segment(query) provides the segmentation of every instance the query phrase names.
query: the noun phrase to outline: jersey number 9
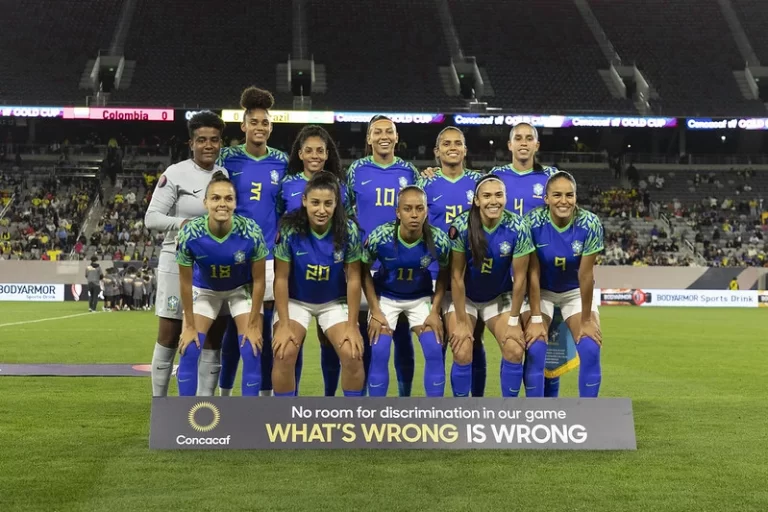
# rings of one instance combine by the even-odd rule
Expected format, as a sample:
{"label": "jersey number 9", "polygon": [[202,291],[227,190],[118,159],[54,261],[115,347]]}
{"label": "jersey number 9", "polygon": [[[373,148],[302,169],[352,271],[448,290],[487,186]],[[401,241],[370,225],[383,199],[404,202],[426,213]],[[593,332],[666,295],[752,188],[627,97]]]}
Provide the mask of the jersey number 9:
{"label": "jersey number 9", "polygon": [[252,182],[251,183],[251,187],[252,185],[251,191],[252,195],[250,198],[250,200],[260,201],[261,194],[262,190],[262,183]]}
{"label": "jersey number 9", "polygon": [[564,257],[555,257],[554,262],[554,267],[561,268],[563,272],[564,271],[566,270],[566,258]]}
{"label": "jersey number 9", "polygon": [[231,265],[216,265],[214,264],[210,266],[211,268],[211,277],[214,279],[222,279],[231,277]]}
{"label": "jersey number 9", "polygon": [[310,281],[329,281],[330,273],[330,267],[321,265],[307,265],[306,275],[305,280]]}
{"label": "jersey number 9", "polygon": [[396,196],[394,188],[376,188],[376,201],[375,206],[394,206]]}
{"label": "jersey number 9", "polygon": [[445,220],[446,224],[450,225],[455,218],[463,213],[463,205],[452,205],[450,206],[446,206],[446,211]]}

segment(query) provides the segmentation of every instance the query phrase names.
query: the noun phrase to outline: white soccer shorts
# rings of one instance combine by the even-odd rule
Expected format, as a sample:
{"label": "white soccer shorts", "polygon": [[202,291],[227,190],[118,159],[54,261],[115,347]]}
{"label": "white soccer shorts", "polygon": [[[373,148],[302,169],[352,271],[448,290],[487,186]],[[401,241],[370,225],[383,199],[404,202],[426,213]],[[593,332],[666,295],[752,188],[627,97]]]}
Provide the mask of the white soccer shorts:
{"label": "white soccer shorts", "polygon": [[[224,305],[227,305],[230,313],[233,318],[238,316],[250,314],[252,308],[251,285],[243,285],[231,290],[217,291],[203,288],[193,287],[193,310],[194,314],[203,316],[211,319],[216,319],[219,315]],[[263,306],[261,311],[263,315]]]}
{"label": "white soccer shorts", "polygon": [[[582,312],[582,306],[580,290],[576,289],[559,293],[541,289],[541,310],[543,315],[553,318],[555,307],[559,307],[561,311],[563,319],[567,319]],[[599,295],[592,300],[592,312],[599,313],[598,309]]]}
{"label": "white soccer shorts", "polygon": [[265,294],[263,300],[264,302],[274,301],[274,281],[275,277],[274,270],[274,259],[266,260],[265,277]]}
{"label": "white soccer shorts", "polygon": [[422,326],[429,315],[431,311],[431,296],[413,300],[397,300],[384,297],[380,297],[379,301],[381,310],[389,325],[390,330],[395,331],[400,314],[405,313],[411,328]]}
{"label": "white soccer shorts", "polygon": [[[298,323],[308,330],[312,318],[316,317],[321,330],[325,332],[328,329],[340,323],[347,322],[349,313],[346,302],[340,300],[317,304],[310,303],[289,299],[288,307],[290,319]],[[279,318],[276,307],[273,319],[273,325],[279,321]]]}
{"label": "white soccer shorts", "polygon": [[180,297],[180,290],[179,273],[165,272],[158,269],[155,311],[156,316],[176,320],[181,320],[183,312]]}
{"label": "white soccer shorts", "polygon": [[[480,318],[486,323],[491,319],[497,316],[511,311],[512,305],[512,292],[506,292],[489,301],[476,303],[467,298],[465,300],[465,307],[467,314],[477,319]],[[448,309],[444,309],[447,313],[451,313],[455,312],[455,306],[452,300],[448,298],[449,302]]]}

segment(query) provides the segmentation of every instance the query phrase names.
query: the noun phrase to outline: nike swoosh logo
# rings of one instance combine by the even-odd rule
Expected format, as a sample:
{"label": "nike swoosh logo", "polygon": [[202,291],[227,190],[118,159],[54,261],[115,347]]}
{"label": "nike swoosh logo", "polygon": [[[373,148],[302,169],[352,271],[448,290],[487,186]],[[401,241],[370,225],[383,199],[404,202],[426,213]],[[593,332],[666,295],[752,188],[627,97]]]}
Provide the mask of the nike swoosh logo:
{"label": "nike swoosh logo", "polygon": [[294,192],[296,193],[292,193],[291,196],[292,197],[296,196],[302,193],[303,192]]}
{"label": "nike swoosh logo", "polygon": [[367,181],[363,181],[362,180],[361,185],[366,185],[372,181],[373,180],[365,180]]}
{"label": "nike swoosh logo", "polygon": [[206,255],[202,254],[204,255],[200,255],[195,259],[203,259],[208,257],[208,255]]}
{"label": "nike swoosh logo", "polygon": [[438,200],[443,197],[443,195],[438,196],[434,197],[432,199],[433,202],[439,201]]}
{"label": "nike swoosh logo", "polygon": [[193,190],[193,194],[196,195],[200,193],[203,189],[196,189],[198,190]]}
{"label": "nike swoosh logo", "polygon": [[370,384],[369,382],[369,387],[378,388],[378,387],[382,387],[384,384],[385,383],[375,384]]}
{"label": "nike swoosh logo", "polygon": [[595,383],[591,384],[590,383],[586,383],[586,386],[589,387],[593,387],[599,385],[599,383]]}
{"label": "nike swoosh logo", "polygon": [[519,393],[519,389],[515,390],[516,389],[509,388],[508,391],[512,393]]}
{"label": "nike swoosh logo", "polygon": [[187,382],[193,380],[191,379],[179,379],[179,381],[177,382],[182,383]]}
{"label": "nike swoosh logo", "polygon": [[296,255],[299,256],[303,255],[307,255],[309,253],[306,251],[297,251]]}
{"label": "nike swoosh logo", "polygon": [[445,381],[441,381],[443,382],[433,382],[432,385],[435,386],[440,386],[445,384]]}
{"label": "nike swoosh logo", "polygon": [[231,176],[237,176],[243,174],[243,172],[235,172],[231,173]]}
{"label": "nike swoosh logo", "polygon": [[550,244],[536,244],[537,249],[538,248],[546,247]]}
{"label": "nike swoosh logo", "polygon": [[387,261],[396,261],[397,259],[398,258],[385,257],[384,259]]}
{"label": "nike swoosh logo", "polygon": [[254,383],[249,382],[245,384],[247,385],[245,386],[250,387],[254,387],[258,385],[260,383],[256,382],[252,382]]}

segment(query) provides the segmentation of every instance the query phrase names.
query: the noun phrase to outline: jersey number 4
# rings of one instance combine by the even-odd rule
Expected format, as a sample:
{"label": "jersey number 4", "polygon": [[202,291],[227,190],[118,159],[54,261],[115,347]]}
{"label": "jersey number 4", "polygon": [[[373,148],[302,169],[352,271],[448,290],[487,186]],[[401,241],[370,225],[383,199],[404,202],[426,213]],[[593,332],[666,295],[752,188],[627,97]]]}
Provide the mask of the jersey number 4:
{"label": "jersey number 4", "polygon": [[514,197],[513,206],[513,212],[519,214],[517,215],[523,216],[524,214],[524,199],[520,198],[521,199],[515,198]]}
{"label": "jersey number 4", "polygon": [[307,265],[306,275],[305,280],[310,281],[329,281],[330,273],[330,267],[321,265]]}
{"label": "jersey number 4", "polygon": [[210,265],[211,271],[211,277],[214,279],[222,279],[231,277],[231,265],[218,265],[212,264],[214,265]]}

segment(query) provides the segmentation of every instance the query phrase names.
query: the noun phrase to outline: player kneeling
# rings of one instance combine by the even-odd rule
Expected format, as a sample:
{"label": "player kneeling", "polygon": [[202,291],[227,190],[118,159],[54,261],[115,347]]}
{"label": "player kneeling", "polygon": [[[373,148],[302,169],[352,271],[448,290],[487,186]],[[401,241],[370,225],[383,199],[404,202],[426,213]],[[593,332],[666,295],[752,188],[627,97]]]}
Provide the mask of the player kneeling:
{"label": "player kneeling", "polygon": [[[206,190],[205,203],[208,214],[186,223],[178,234],[177,260],[180,278],[180,290],[186,325],[181,337],[179,349],[183,359],[188,346],[193,343],[200,349],[204,344],[207,333],[225,301],[237,326],[239,341],[244,362],[243,395],[252,386],[257,395],[260,384],[260,363],[258,359],[262,346],[262,308],[265,289],[265,259],[268,253],[261,229],[254,221],[234,214],[236,204],[234,188],[231,181],[221,172],[215,172]],[[213,396],[219,373],[210,371],[210,361],[201,360],[198,373],[197,396]],[[256,378],[256,384],[252,384],[248,377]]]}
{"label": "player kneeling", "polygon": [[[486,176],[478,182],[470,210],[457,217],[449,231],[452,244],[451,271],[452,303],[448,306],[446,320],[454,361],[451,371],[451,379],[454,396],[469,396],[472,374],[473,332],[478,318],[483,319],[500,346],[503,358],[501,372],[502,397],[518,397],[523,377],[522,361],[525,348],[525,341],[519,322],[519,313],[525,296],[529,254],[533,252],[529,227],[522,217],[505,210],[506,194],[504,184],[496,176]],[[510,265],[515,277],[513,285],[510,273]]]}
{"label": "player kneeling", "polygon": [[276,313],[272,348],[274,357],[272,379],[275,396],[294,396],[296,387],[295,370],[296,361],[312,317],[316,317],[319,324],[341,360],[341,382],[344,396],[361,396],[364,383],[363,344],[358,325],[358,318],[361,296],[360,237],[357,225],[347,217],[342,204],[339,180],[329,172],[320,171],[309,180],[303,193],[301,208],[284,216],[274,250],[275,262],[275,277],[274,290]]}
{"label": "player kneeling", "polygon": [[[421,188],[409,185],[399,192],[396,212],[397,220],[375,228],[368,237],[363,251],[365,290],[370,310],[369,332],[372,348],[371,363],[368,380],[369,396],[386,396],[389,382],[389,362],[393,331],[402,312],[406,314],[413,331],[418,336],[425,358],[424,386],[427,397],[444,397],[445,369],[442,356],[442,321],[440,317],[440,308],[445,292],[450,251],[450,241],[445,233],[427,223],[427,196]],[[434,262],[438,262],[440,270],[434,292],[430,266]],[[381,265],[373,278],[368,269],[377,260]]]}
{"label": "player kneeling", "polygon": [[604,231],[599,219],[594,213],[576,207],[576,184],[574,178],[566,171],[559,171],[550,177],[546,185],[545,206],[533,210],[526,216],[536,250],[531,259],[529,273],[529,291],[531,318],[527,324],[526,337],[531,346],[545,339],[555,307],[559,307],[575,341],[580,360],[579,379],[579,397],[597,397],[601,382],[600,352],[602,345],[598,307],[593,299],[594,279],[594,267],[597,254],[604,249]]}

